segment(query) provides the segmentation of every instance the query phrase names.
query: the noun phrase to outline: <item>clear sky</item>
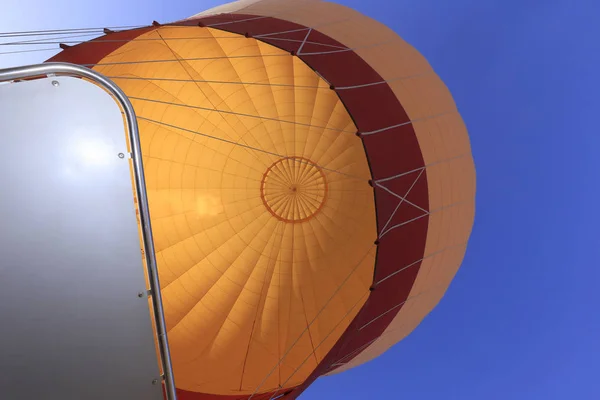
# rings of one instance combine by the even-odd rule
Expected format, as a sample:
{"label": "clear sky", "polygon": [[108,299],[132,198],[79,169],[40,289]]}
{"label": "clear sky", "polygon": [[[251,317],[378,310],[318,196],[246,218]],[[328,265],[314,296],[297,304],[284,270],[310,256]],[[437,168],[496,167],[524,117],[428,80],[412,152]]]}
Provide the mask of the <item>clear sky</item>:
{"label": "clear sky", "polygon": [[[597,122],[600,115],[600,0],[339,0],[388,25],[424,54],[451,90],[470,132],[478,182],[476,221],[464,264],[441,303],[409,337],[378,359],[343,374],[319,379],[301,398],[306,399],[357,399],[572,400],[600,400],[600,260],[600,155],[600,129]],[[4,0],[0,20],[0,31],[7,31],[148,24],[153,20],[166,22],[186,17],[225,1],[213,0],[132,0],[78,1]],[[54,53],[0,55],[0,67],[42,61]]]}

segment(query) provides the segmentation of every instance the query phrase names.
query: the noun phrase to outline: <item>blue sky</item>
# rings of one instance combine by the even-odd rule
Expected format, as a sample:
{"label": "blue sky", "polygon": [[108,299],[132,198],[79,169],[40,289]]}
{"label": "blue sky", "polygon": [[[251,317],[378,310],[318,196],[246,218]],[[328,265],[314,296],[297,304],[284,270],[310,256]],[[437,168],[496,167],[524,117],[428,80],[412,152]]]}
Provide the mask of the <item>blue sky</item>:
{"label": "blue sky", "polygon": [[[373,398],[423,400],[437,399],[494,400],[600,399],[600,312],[596,309],[600,302],[600,230],[600,170],[599,166],[600,68],[600,3],[596,0],[452,0],[339,0],[388,25],[424,54],[451,90],[470,132],[478,182],[476,221],[465,261],[443,301],[412,335],[377,360],[343,374],[320,379],[301,397],[306,400],[329,399],[369,399]],[[146,24],[154,20],[169,21],[186,17],[224,1],[109,0],[99,3],[69,0],[7,0],[0,15],[1,31]],[[0,55],[0,67],[41,61],[54,53],[11,56]]]}

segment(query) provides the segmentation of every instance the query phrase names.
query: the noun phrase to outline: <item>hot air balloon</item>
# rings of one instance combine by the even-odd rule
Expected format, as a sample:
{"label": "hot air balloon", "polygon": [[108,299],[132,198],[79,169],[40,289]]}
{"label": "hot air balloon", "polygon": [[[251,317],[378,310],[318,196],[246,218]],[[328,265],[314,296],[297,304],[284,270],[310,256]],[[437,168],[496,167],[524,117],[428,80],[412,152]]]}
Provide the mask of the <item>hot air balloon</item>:
{"label": "hot air balloon", "polygon": [[295,399],[318,377],[347,370],[373,359],[407,336],[441,299],[463,260],[474,217],[475,173],[467,131],[449,91],[422,56],[389,28],[345,6],[316,0],[242,0],[203,12],[183,21],[115,32],[107,30],[105,36],[66,49],[50,60],[86,65],[114,80],[132,100],[138,119],[162,295],[178,395],[181,400]]}

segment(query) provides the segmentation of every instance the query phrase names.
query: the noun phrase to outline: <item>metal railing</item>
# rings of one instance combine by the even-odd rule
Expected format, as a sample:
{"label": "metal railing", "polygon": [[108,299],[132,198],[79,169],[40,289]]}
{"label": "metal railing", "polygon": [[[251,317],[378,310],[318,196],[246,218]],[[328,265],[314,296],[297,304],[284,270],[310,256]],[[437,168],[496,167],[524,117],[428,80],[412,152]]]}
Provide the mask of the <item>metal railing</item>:
{"label": "metal railing", "polygon": [[139,133],[135,111],[130,101],[123,91],[113,82],[106,77],[88,68],[68,63],[45,63],[0,70],[0,82],[4,82],[48,76],[67,76],[87,78],[109,93],[117,101],[124,112],[132,154],[135,184],[139,209],[144,250],[149,283],[158,344],[167,400],[173,400],[177,399],[168,341],[156,260],[143,167]]}

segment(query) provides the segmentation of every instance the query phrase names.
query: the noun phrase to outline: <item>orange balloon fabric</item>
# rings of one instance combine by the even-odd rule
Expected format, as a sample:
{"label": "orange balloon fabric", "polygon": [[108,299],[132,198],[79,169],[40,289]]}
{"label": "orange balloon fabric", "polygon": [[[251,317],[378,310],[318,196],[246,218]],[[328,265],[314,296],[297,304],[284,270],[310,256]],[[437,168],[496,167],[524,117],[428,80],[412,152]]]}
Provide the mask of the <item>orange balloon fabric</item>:
{"label": "orange balloon fabric", "polygon": [[181,400],[295,398],[318,377],[346,370],[376,357],[410,333],[441,299],[462,261],[474,218],[475,172],[466,128],[445,85],[417,51],[386,27],[344,6],[315,0],[241,0],[174,23],[118,32],[68,48],[51,60],[84,64],[114,80],[130,98],[137,113],[164,306],[177,388]]}

